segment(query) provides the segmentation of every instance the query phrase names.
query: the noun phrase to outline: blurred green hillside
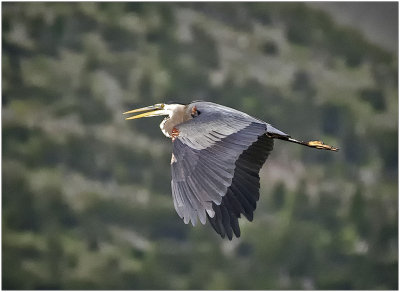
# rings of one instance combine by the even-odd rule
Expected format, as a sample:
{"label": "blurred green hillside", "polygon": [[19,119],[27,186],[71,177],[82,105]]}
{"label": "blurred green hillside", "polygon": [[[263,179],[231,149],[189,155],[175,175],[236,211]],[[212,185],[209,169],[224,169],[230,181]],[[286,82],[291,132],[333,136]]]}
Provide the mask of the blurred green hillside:
{"label": "blurred green hillside", "polygon": [[[357,31],[336,25],[326,14],[300,3],[2,3],[2,289],[398,289],[398,57],[368,42]],[[274,150],[261,172],[261,197],[252,224],[241,218],[242,237],[230,242],[219,237],[209,225],[192,227],[183,223],[174,210],[170,188],[170,162],[171,143],[159,130],[160,118],[124,121],[123,111],[170,100],[186,102],[198,99],[208,100],[236,108],[266,121],[298,139],[319,139],[341,148],[338,153],[318,151],[277,140]]]}

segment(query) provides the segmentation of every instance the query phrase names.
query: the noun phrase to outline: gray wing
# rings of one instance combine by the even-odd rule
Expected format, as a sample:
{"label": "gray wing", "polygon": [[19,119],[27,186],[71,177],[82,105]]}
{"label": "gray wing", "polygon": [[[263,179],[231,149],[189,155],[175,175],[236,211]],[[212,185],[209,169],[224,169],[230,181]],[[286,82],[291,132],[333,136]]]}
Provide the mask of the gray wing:
{"label": "gray wing", "polygon": [[175,209],[180,217],[187,223],[196,224],[198,218],[204,225],[207,217],[216,231],[223,237],[227,234],[232,239],[232,229],[236,236],[240,235],[237,218],[243,213],[250,221],[259,195],[259,180],[258,173],[272,148],[273,140],[265,135],[269,125],[240,112],[221,106],[202,102],[195,105],[201,114],[195,118],[176,126],[180,135],[173,141],[173,156],[171,162],[172,178],[171,185]]}
{"label": "gray wing", "polygon": [[253,213],[256,208],[256,203],[259,198],[259,190],[260,186],[259,179],[259,172],[273,148],[273,140],[266,135],[261,135],[259,139],[241,154],[235,164],[235,169],[234,176],[225,196],[223,197],[220,205],[213,203],[213,209],[215,213],[214,217],[207,216],[214,230],[224,238],[226,234],[229,239],[232,239],[233,233],[238,237],[240,236],[240,230],[238,220],[242,213],[249,221],[253,221]]}

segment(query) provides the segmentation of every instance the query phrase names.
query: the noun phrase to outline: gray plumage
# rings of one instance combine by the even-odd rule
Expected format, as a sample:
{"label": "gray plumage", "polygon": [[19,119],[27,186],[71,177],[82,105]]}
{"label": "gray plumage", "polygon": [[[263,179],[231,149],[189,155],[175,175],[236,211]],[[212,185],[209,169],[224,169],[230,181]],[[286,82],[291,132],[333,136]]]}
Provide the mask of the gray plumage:
{"label": "gray plumage", "polygon": [[[214,229],[223,237],[227,235],[231,240],[233,228],[236,236],[240,235],[237,219],[243,214],[251,221],[259,196],[259,171],[273,147],[273,139],[266,136],[269,124],[236,110],[208,102],[193,102],[200,114],[196,117],[176,126],[179,131],[179,135],[173,143],[173,153],[175,160],[171,165],[172,179],[171,183],[175,209],[185,223],[191,222],[195,226],[198,217],[204,225],[207,216]],[[253,144],[257,145],[250,149]],[[259,136],[264,138],[259,140]]]}
{"label": "gray plumage", "polygon": [[151,110],[153,111],[128,118],[132,119],[160,115],[168,115],[159,126],[166,136],[172,138],[173,151],[171,161],[171,187],[174,206],[176,211],[187,225],[190,221],[194,227],[198,220],[203,224],[208,220],[217,233],[222,237],[226,236],[230,239],[241,236],[238,220],[242,215],[251,221],[259,198],[260,181],[259,172],[273,148],[275,138],[304,145],[310,147],[336,151],[337,149],[317,141],[304,142],[296,140],[267,123],[237,110],[210,102],[196,101],[187,105],[175,104],[160,104],[127,112],[130,113]]}

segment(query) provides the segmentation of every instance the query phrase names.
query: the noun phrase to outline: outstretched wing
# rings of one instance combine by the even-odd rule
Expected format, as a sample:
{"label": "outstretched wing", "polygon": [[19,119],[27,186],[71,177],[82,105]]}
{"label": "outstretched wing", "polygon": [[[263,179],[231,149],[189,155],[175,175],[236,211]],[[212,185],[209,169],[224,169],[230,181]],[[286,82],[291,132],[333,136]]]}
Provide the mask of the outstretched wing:
{"label": "outstretched wing", "polygon": [[258,173],[273,146],[273,140],[265,135],[269,125],[242,113],[229,108],[201,102],[195,105],[200,113],[197,117],[176,126],[179,134],[173,143],[173,155],[171,161],[172,178],[171,185],[175,209],[184,222],[195,225],[198,218],[204,225],[207,217],[216,231],[223,237],[227,234],[232,239],[232,230],[238,237],[240,233],[237,219],[242,213],[251,221],[259,194],[259,178]]}
{"label": "outstretched wing", "polygon": [[208,216],[209,221],[214,229],[223,238],[227,235],[229,239],[232,239],[233,233],[238,237],[240,236],[240,230],[238,220],[242,213],[249,221],[253,221],[253,213],[256,208],[256,203],[259,199],[259,190],[260,186],[259,177],[259,172],[273,148],[273,139],[267,137],[267,135],[263,135],[247,149],[241,154],[235,164],[235,170],[233,179],[231,184],[222,200],[220,205],[213,203],[212,206],[216,216],[212,217]]}

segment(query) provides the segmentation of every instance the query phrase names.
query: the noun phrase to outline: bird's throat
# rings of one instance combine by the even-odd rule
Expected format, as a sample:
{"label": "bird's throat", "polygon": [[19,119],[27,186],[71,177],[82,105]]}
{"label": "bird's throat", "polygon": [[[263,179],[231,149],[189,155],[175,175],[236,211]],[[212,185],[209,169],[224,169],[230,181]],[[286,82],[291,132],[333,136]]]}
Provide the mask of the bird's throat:
{"label": "bird's throat", "polygon": [[162,132],[166,137],[173,138],[173,129],[178,125],[188,120],[187,115],[185,115],[185,106],[183,105],[176,105],[172,110],[171,108],[171,112],[168,117],[167,117],[161,122],[160,127],[160,128]]}

